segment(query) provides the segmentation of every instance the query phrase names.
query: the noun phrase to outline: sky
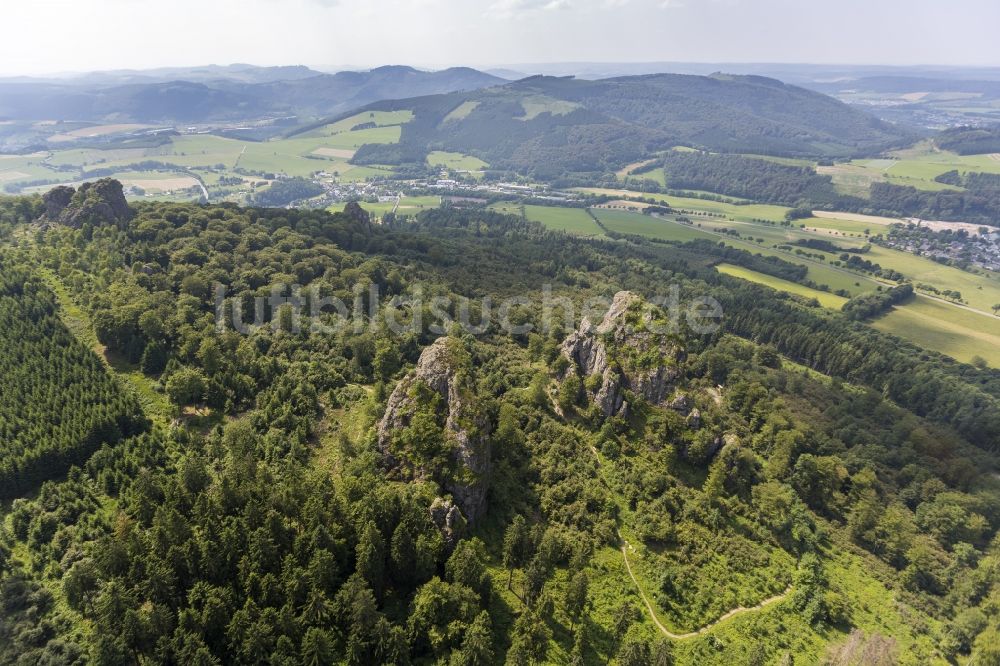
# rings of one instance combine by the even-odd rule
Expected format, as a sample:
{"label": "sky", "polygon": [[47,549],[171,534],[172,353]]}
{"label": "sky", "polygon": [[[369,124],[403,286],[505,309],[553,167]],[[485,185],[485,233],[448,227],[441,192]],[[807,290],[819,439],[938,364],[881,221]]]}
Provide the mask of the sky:
{"label": "sky", "polygon": [[300,64],[328,70],[398,64],[432,68],[455,65],[482,67],[547,62],[755,62],[786,63],[1000,65],[1000,43],[995,34],[1000,22],[1000,2],[993,0],[562,0],[8,0],[0,13],[0,75],[34,75],[60,72],[244,62],[261,65]]}

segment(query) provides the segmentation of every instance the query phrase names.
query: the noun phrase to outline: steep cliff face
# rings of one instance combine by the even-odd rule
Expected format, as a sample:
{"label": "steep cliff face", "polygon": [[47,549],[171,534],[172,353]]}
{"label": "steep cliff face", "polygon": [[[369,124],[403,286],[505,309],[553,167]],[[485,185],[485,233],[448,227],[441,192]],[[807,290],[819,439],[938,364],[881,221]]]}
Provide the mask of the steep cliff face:
{"label": "steep cliff face", "polygon": [[392,476],[404,479],[428,479],[436,481],[449,493],[467,521],[473,523],[485,512],[490,469],[489,423],[480,410],[475,393],[471,358],[459,340],[452,338],[440,338],[423,351],[414,370],[398,383],[389,398],[385,413],[378,427],[378,447]]}
{"label": "steep cliff face", "polygon": [[105,178],[97,181],[84,183],[77,189],[66,186],[59,186],[46,193],[43,198],[46,210],[44,217],[46,221],[55,222],[76,228],[88,223],[103,225],[119,225],[131,219],[132,214],[124,195],[122,184],[115,179]]}
{"label": "steep cliff face", "polygon": [[582,378],[599,377],[597,388],[590,391],[592,399],[606,417],[627,414],[626,391],[631,393],[653,405],[660,405],[672,396],[686,354],[675,337],[655,330],[657,323],[651,310],[644,309],[642,298],[633,293],[624,291],[616,294],[609,310],[599,325],[595,327],[587,320],[562,343],[561,353],[571,362],[567,372],[577,372]]}

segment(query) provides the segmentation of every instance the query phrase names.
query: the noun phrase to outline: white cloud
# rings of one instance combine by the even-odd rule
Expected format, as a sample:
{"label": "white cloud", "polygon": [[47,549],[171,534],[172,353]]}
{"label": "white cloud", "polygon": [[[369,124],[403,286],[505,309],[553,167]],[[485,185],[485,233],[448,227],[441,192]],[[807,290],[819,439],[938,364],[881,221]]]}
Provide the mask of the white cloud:
{"label": "white cloud", "polygon": [[516,18],[540,12],[544,12],[561,9],[569,9],[572,5],[572,0],[496,0],[489,8],[488,13],[498,18]]}

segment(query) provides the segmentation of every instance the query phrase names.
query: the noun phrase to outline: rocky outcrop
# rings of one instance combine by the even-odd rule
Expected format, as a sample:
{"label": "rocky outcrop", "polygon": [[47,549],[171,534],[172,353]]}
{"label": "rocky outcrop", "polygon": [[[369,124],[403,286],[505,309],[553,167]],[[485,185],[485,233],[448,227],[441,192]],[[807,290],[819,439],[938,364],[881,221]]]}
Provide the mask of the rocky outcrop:
{"label": "rocky outcrop", "polygon": [[371,215],[365,210],[364,210],[358,202],[348,202],[343,210],[343,214],[355,221],[370,227],[371,221]]}
{"label": "rocky outcrop", "polygon": [[[443,337],[424,349],[414,370],[399,382],[389,397],[385,413],[378,426],[378,448],[391,475],[400,478],[434,479],[454,498],[454,502],[469,523],[475,522],[485,511],[490,469],[490,455],[489,424],[479,408],[474,389],[471,358],[458,339]],[[408,432],[418,414],[432,416],[438,430],[423,428],[419,434]],[[419,452],[407,446],[412,437],[420,438]],[[437,438],[441,441],[423,441]]]}
{"label": "rocky outcrop", "polygon": [[432,503],[430,509],[431,519],[443,536],[446,547],[450,552],[464,535],[467,523],[460,509],[450,500],[438,497]]}
{"label": "rocky outcrop", "polygon": [[627,414],[626,391],[653,405],[662,405],[673,392],[685,354],[674,336],[654,331],[652,310],[644,310],[642,298],[631,292],[624,291],[616,294],[608,311],[599,325],[594,327],[588,319],[562,343],[561,352],[570,362],[569,372],[575,372],[585,378],[596,376],[600,378],[591,394],[593,401],[606,417]]}
{"label": "rocky outcrop", "polygon": [[58,221],[62,213],[69,205],[75,192],[74,188],[67,186],[58,186],[46,192],[43,196],[43,202],[45,206],[45,218],[52,221]]}
{"label": "rocky outcrop", "polygon": [[45,207],[44,220],[76,228],[88,223],[100,225],[121,225],[131,219],[132,214],[124,195],[122,184],[115,179],[105,178],[97,181],[84,183],[77,189],[67,186],[60,186],[52,189],[44,195],[43,200]]}

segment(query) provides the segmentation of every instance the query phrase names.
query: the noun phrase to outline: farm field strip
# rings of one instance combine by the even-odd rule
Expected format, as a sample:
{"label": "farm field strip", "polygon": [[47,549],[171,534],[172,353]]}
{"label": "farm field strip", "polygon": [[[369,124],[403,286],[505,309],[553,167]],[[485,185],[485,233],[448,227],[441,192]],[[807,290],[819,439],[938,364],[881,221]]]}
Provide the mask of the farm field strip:
{"label": "farm field strip", "polygon": [[849,299],[834,294],[810,288],[799,284],[730,264],[722,263],[715,267],[721,273],[767,286],[777,290],[810,298],[814,298],[824,307],[835,310],[840,310]]}
{"label": "farm field strip", "polygon": [[788,207],[765,204],[749,204],[741,205],[713,200],[669,195],[654,193],[645,193],[624,189],[602,188],[575,188],[576,191],[597,195],[606,195],[620,198],[626,200],[642,197],[668,204],[675,209],[720,214],[743,220],[764,219],[777,222],[783,220],[789,208]]}
{"label": "farm field strip", "polygon": [[993,317],[991,322],[990,316],[959,309],[919,294],[915,301],[896,307],[889,313],[872,322],[872,326],[881,331],[896,335],[925,348],[935,350],[968,364],[976,355],[987,361],[991,367],[1000,367],[1000,318]]}
{"label": "farm field strip", "polygon": [[604,234],[584,208],[566,208],[529,205],[524,206],[525,215],[528,220],[538,222],[550,229],[566,232],[572,234],[586,236],[599,236]]}

